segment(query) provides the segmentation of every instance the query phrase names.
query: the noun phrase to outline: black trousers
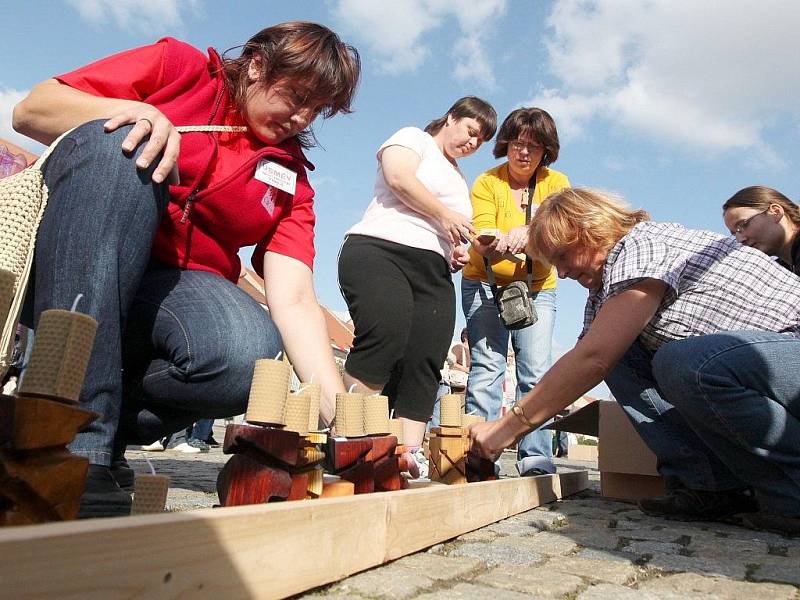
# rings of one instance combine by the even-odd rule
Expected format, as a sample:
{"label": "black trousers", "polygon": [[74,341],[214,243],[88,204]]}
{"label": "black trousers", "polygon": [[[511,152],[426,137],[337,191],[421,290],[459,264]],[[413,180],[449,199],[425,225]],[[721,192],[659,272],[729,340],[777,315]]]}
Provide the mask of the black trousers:
{"label": "black trousers", "polygon": [[355,326],[354,346],[344,367],[349,374],[366,383],[385,385],[383,393],[388,395],[396,417],[403,417],[418,421],[427,421],[431,415],[442,367],[453,335],[455,320],[455,301],[453,284],[448,264],[442,256],[434,252],[366,236],[350,235],[342,246],[338,262],[339,284]]}

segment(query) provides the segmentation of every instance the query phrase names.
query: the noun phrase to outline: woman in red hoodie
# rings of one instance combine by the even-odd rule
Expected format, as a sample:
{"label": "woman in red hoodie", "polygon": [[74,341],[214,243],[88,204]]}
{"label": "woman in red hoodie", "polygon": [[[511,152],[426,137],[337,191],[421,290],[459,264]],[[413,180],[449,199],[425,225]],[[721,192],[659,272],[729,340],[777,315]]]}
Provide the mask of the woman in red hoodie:
{"label": "woman in red hoodie", "polygon": [[[91,460],[80,517],[128,514],[131,498],[118,484],[129,485],[133,476],[123,459],[126,444],[149,443],[200,419],[230,416],[244,412],[255,359],[274,356],[284,348],[301,379],[315,378],[323,387],[321,418],[327,424],[333,417],[335,392],[343,391],[312,282],[314,213],[313,194],[305,170],[313,168],[302,153],[315,142],[310,126],[315,118],[349,112],[360,74],[359,53],[326,27],[302,21],[271,26],[250,38],[237,59],[222,58],[211,48],[207,55],[173,38],[111,56],[38,84],[14,110],[14,129],[46,144],[72,128],[53,153],[44,170],[51,197],[37,239],[34,286],[28,298],[34,324],[43,310],[68,307],[79,292],[85,295],[80,308],[98,320],[99,328],[81,396],[81,405],[102,415],[74,440],[70,450]],[[253,267],[264,276],[269,313],[235,285],[240,273],[239,248],[254,245]],[[179,126],[213,126],[204,131],[178,133]]]}

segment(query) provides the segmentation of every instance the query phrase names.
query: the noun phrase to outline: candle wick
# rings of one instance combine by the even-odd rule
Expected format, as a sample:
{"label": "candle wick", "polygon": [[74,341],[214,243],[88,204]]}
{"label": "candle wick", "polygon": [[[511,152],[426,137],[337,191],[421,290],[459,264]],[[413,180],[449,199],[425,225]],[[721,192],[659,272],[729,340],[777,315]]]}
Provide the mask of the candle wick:
{"label": "candle wick", "polygon": [[280,357],[282,353],[282,351],[279,351],[276,355],[274,359],[274,360],[278,360]]}
{"label": "candle wick", "polygon": [[355,383],[351,385],[348,391],[348,393],[352,393],[354,388],[355,388],[357,384],[355,384]]}
{"label": "candle wick", "polygon": [[391,409],[390,412],[390,419],[392,419],[394,414],[394,409]]}
{"label": "candle wick", "polygon": [[473,409],[473,410],[465,414],[470,415],[476,414],[475,413],[477,409]]}
{"label": "candle wick", "polygon": [[71,308],[71,312],[76,312],[77,307],[79,303],[83,296],[83,294],[79,293],[76,297],[73,303]]}
{"label": "candle wick", "polygon": [[146,457],[145,458],[146,462],[149,468],[152,475],[155,475],[156,473],[153,465],[150,460]]}

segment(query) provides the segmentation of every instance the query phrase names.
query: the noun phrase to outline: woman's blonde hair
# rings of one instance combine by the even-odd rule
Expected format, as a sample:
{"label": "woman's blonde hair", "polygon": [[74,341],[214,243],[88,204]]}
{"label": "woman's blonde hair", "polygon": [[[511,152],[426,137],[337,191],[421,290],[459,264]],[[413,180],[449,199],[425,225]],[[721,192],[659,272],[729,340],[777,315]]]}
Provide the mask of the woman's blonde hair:
{"label": "woman's blonde hair", "polygon": [[528,253],[549,258],[553,256],[557,250],[579,245],[586,248],[604,251],[609,250],[637,224],[650,219],[649,213],[641,209],[633,210],[620,199],[588,188],[566,188],[558,192],[552,194],[539,206],[530,223]]}

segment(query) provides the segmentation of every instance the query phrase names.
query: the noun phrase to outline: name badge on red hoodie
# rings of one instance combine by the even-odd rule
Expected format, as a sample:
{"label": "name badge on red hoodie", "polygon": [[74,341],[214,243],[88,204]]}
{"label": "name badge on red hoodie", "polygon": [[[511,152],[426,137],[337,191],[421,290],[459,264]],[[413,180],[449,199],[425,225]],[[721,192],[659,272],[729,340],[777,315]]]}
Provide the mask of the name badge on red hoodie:
{"label": "name badge on red hoodie", "polygon": [[254,175],[256,179],[287,193],[294,195],[296,190],[296,186],[297,174],[293,171],[282,165],[265,159],[262,159],[258,164]]}

